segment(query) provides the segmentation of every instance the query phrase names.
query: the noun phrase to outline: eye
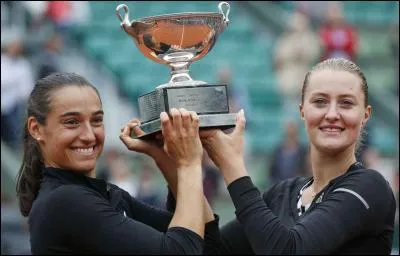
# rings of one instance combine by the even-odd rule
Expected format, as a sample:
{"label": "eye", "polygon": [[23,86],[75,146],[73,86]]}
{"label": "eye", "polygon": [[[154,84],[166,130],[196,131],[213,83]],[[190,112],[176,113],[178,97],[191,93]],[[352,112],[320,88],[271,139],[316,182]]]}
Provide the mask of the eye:
{"label": "eye", "polygon": [[103,117],[101,116],[99,117],[97,117],[92,120],[92,123],[95,125],[102,125],[103,123]]}
{"label": "eye", "polygon": [[327,100],[323,98],[319,98],[315,99],[311,102],[314,104],[319,107],[320,106],[324,106],[327,102]]}
{"label": "eye", "polygon": [[63,122],[65,125],[70,126],[75,126],[79,125],[79,121],[77,119],[73,118],[74,119],[68,119]]}
{"label": "eye", "polygon": [[350,100],[344,100],[340,102],[341,105],[345,107],[350,107],[355,104]]}

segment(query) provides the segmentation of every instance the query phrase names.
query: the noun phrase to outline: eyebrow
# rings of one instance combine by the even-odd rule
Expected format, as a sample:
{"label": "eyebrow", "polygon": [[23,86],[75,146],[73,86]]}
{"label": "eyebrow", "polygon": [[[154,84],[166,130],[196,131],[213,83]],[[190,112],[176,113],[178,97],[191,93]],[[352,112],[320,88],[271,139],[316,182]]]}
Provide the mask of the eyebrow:
{"label": "eyebrow", "polygon": [[[342,94],[340,95],[339,96],[339,97],[344,98],[344,97],[348,97],[356,99],[356,96],[351,94]],[[315,93],[311,95],[313,96],[329,96],[329,94],[323,93],[317,92],[319,93]]]}
{"label": "eyebrow", "polygon": [[[74,116],[80,115],[80,112],[67,112],[63,114],[59,117]],[[98,114],[104,115],[104,114],[103,110],[100,110],[93,112],[92,115],[100,115]]]}

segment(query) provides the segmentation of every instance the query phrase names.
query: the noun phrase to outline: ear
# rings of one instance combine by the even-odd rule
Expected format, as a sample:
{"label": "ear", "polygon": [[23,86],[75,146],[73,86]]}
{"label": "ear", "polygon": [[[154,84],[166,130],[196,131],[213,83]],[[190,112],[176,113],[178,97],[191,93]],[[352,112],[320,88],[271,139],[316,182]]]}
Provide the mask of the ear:
{"label": "ear", "polygon": [[41,125],[37,120],[36,118],[31,116],[31,117],[28,118],[27,122],[27,126],[29,134],[36,140],[42,140],[44,135],[42,126]]}
{"label": "ear", "polygon": [[301,120],[304,120],[304,106],[301,104],[299,104],[299,108],[300,116]]}
{"label": "ear", "polygon": [[370,118],[372,113],[372,107],[369,105],[368,105],[365,110],[363,119],[362,124],[364,127]]}

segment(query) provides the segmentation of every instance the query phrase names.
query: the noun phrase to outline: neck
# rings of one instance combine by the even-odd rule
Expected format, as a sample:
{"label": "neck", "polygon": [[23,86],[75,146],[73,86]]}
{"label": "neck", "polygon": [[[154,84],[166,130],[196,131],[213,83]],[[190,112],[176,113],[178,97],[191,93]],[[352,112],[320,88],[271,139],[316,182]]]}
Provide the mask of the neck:
{"label": "neck", "polygon": [[319,151],[314,147],[311,148],[311,164],[313,176],[313,190],[316,194],[323,189],[330,181],[339,176],[345,173],[348,169],[356,160],[355,156],[354,145],[341,152],[337,154],[333,155],[329,155],[323,152]]}
{"label": "neck", "polygon": [[68,168],[64,168],[59,166],[56,164],[45,161],[44,166],[47,167],[51,167],[66,170],[71,170],[77,172],[77,173],[82,172],[83,174],[84,175],[91,178],[96,178],[96,170],[95,168],[89,171],[81,171]]}
{"label": "neck", "polygon": [[85,173],[86,176],[92,178],[96,178],[96,172],[94,168],[93,170],[92,170],[87,173]]}

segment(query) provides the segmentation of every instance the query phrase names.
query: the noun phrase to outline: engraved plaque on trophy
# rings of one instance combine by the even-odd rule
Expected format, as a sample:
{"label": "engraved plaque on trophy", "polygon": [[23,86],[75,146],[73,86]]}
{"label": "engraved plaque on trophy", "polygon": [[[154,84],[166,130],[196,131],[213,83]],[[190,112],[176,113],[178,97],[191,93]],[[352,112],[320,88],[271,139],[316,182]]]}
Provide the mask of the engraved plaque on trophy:
{"label": "engraved plaque on trophy", "polygon": [[[219,12],[193,12],[168,14],[148,17],[130,21],[128,7],[123,3],[116,8],[117,15],[121,22],[121,26],[124,30],[133,40],[138,48],[144,56],[158,63],[168,65],[171,70],[171,76],[169,82],[159,85],[152,91],[139,97],[138,100],[141,128],[146,134],[138,138],[149,138],[161,131],[160,113],[164,111],[168,113],[171,108],[184,108],[190,111],[195,111],[199,116],[199,123],[200,129],[214,127],[222,129],[230,128],[235,126],[236,113],[229,113],[229,105],[226,85],[210,85],[203,81],[193,80],[189,74],[189,67],[191,63],[204,57],[213,47],[219,35],[225,30],[229,23],[228,17],[230,8],[229,3],[221,2],[218,6]],[[120,14],[121,9],[125,11],[124,16]]]}

